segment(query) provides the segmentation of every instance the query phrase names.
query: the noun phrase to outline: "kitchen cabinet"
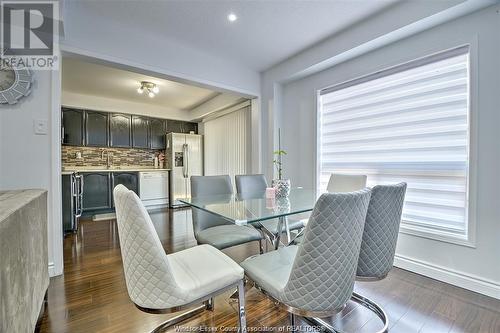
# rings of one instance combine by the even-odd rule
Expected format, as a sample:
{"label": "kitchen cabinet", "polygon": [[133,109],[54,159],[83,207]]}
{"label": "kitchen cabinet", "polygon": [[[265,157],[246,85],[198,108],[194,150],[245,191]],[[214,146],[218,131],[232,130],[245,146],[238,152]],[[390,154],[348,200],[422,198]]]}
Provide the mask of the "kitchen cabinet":
{"label": "kitchen cabinet", "polygon": [[183,127],[184,132],[182,133],[189,133],[192,131],[195,133],[193,134],[198,134],[198,124],[193,122],[184,122]]}
{"label": "kitchen cabinet", "polygon": [[168,120],[167,123],[167,133],[172,133],[170,132],[179,133],[190,133],[190,131],[193,131],[196,135],[197,133],[197,123],[183,121],[175,120]]}
{"label": "kitchen cabinet", "polygon": [[132,147],[137,148],[149,148],[150,144],[149,133],[149,118],[147,117],[134,115],[132,118]]}
{"label": "kitchen cabinet", "polygon": [[84,182],[83,189],[83,209],[84,213],[90,211],[104,209],[111,209],[111,204],[110,185],[111,185],[109,172],[93,172],[91,173],[83,173],[83,178]]}
{"label": "kitchen cabinet", "polygon": [[[120,184],[124,185],[126,187],[130,190],[134,191],[137,194],[139,194],[138,181],[138,176],[137,172],[113,172],[112,175],[112,185],[110,189],[111,196],[113,196],[113,191],[116,186]],[[112,201],[114,208],[114,198]]]}
{"label": "kitchen cabinet", "polygon": [[88,146],[108,146],[108,113],[92,111],[86,111],[85,116],[85,144]]}
{"label": "kitchen cabinet", "polygon": [[150,118],[149,122],[150,126],[150,148],[153,149],[165,149],[166,122],[164,119],[160,119]]}
{"label": "kitchen cabinet", "polygon": [[110,138],[109,142],[111,147],[131,147],[131,116],[124,114],[111,114],[109,118],[109,128]]}
{"label": "kitchen cabinet", "polygon": [[136,148],[165,149],[165,135],[170,132],[179,133],[198,133],[198,124],[194,122],[189,122],[177,120],[170,120],[155,118],[139,115],[132,115],[117,113],[109,113],[97,111],[75,109],[66,107],[62,107],[62,145],[86,146],[103,147],[132,147]]}
{"label": "kitchen cabinet", "polygon": [[78,109],[62,108],[62,144],[67,145],[82,146],[84,138],[84,112]]}

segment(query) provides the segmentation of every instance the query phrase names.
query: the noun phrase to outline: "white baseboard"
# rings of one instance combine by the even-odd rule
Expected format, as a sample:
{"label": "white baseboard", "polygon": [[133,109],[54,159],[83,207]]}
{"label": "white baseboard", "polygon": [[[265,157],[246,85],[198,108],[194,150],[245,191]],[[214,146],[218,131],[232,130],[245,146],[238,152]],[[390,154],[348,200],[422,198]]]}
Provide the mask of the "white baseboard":
{"label": "white baseboard", "polygon": [[394,266],[422,275],[444,282],[485,295],[498,299],[500,299],[500,283],[490,280],[485,279],[472,275],[463,272],[457,271],[423,261],[400,255],[396,255],[395,259]]}

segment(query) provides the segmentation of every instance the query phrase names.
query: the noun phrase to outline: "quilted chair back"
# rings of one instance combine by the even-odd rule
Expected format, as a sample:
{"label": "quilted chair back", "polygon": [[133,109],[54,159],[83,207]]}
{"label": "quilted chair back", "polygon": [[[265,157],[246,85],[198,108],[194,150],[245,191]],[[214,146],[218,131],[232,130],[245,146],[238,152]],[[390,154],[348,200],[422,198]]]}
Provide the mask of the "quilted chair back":
{"label": "quilted chair back", "polygon": [[[233,187],[229,175],[223,175],[219,176],[191,176],[191,197],[206,197],[218,195],[225,195],[233,193]],[[198,209],[192,209],[193,224],[195,236],[201,231],[211,227],[226,224],[230,224],[214,214],[208,213]]]}
{"label": "quilted chair back", "polygon": [[117,185],[113,190],[121,252],[127,288],[130,299],[138,306],[150,309],[167,309],[178,305],[182,305],[185,297],[179,292],[179,288],[175,283],[167,257],[152,223],[149,215],[137,195],[122,185]]}
{"label": "quilted chair back", "polygon": [[267,182],[263,174],[255,174],[251,175],[236,175],[235,178],[236,189],[237,193],[249,193],[264,192],[267,187]]}
{"label": "quilted chair back", "polygon": [[357,276],[363,278],[381,279],[386,276],[393,266],[394,259],[405,194],[407,186],[405,182],[393,185],[379,185],[372,188],[372,193],[366,219],[357,271]]}
{"label": "quilted chair back", "polygon": [[329,180],[327,187],[327,191],[331,193],[336,192],[348,192],[357,191],[362,189],[366,187],[367,176],[365,175],[338,174],[332,173]]}
{"label": "quilted chair back", "polygon": [[364,225],[371,193],[369,189],[364,189],[359,191],[346,193],[324,193],[317,201],[305,230],[304,239],[299,246],[288,281],[283,291],[282,297],[286,304],[301,310],[316,312],[332,313],[342,308],[352,295]]}

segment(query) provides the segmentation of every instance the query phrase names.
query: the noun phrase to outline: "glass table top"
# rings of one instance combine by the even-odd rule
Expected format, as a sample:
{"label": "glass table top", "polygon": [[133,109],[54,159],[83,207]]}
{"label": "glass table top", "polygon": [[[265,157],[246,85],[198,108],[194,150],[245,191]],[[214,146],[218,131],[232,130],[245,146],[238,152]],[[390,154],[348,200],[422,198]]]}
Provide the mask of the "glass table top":
{"label": "glass table top", "polygon": [[287,198],[280,198],[270,199],[265,197],[265,192],[210,196],[206,197],[197,197],[180,199],[178,200],[190,206],[218,215],[227,220],[239,225],[250,224],[269,219],[312,211],[317,198],[316,191],[310,189],[296,188],[292,188],[290,194]]}

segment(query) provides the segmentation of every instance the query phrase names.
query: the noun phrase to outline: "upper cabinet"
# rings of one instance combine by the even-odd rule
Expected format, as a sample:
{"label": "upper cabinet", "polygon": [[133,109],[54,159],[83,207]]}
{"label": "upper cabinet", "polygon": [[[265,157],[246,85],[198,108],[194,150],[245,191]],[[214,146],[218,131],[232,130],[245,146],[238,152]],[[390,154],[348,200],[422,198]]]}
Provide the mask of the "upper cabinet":
{"label": "upper cabinet", "polygon": [[198,132],[198,123],[175,120],[169,120],[154,118],[150,118],[145,116],[82,110],[62,107],[62,145],[109,147],[125,147],[159,149],[165,149],[165,134],[170,132],[183,133]]}
{"label": "upper cabinet", "polygon": [[152,118],[149,120],[150,126],[150,148],[153,149],[165,149],[165,143],[166,125],[166,121],[163,119],[156,119]]}
{"label": "upper cabinet", "polygon": [[62,140],[62,144],[69,145],[82,146],[84,142],[83,143],[84,133],[84,112],[78,109],[62,108],[62,127],[61,132]]}
{"label": "upper cabinet", "polygon": [[137,148],[149,148],[150,144],[149,139],[149,118],[144,116],[140,116],[132,115],[132,147]]}
{"label": "upper cabinet", "polygon": [[191,131],[195,133],[193,134],[197,134],[198,132],[198,124],[193,122],[183,122],[183,128],[181,128],[185,131],[182,133],[190,133]]}
{"label": "upper cabinet", "polygon": [[110,123],[110,140],[109,142],[111,147],[131,147],[131,129],[132,125],[131,120],[131,116],[124,114],[111,114],[109,119]]}
{"label": "upper cabinet", "polygon": [[167,133],[173,132],[176,133],[190,133],[192,130],[196,135],[197,133],[197,123],[183,121],[175,120],[168,120],[167,123]]}
{"label": "upper cabinet", "polygon": [[108,146],[108,113],[92,111],[87,111],[85,119],[85,129],[86,127],[85,136],[85,142],[87,146]]}

